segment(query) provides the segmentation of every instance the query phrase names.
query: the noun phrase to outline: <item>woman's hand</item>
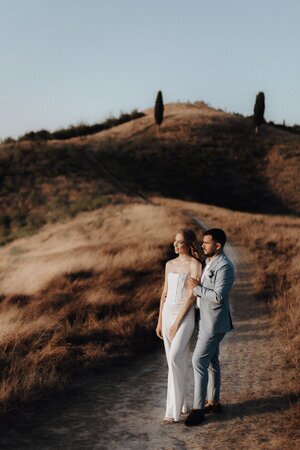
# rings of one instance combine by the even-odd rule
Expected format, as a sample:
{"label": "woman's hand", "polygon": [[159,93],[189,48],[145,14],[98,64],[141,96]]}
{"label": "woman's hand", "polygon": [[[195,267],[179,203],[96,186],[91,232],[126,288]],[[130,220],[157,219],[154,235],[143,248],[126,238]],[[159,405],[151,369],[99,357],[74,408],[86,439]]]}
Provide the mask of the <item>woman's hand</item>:
{"label": "woman's hand", "polygon": [[163,339],[162,332],[162,326],[160,322],[158,322],[156,329],[156,335],[161,339]]}
{"label": "woman's hand", "polygon": [[178,327],[176,323],[175,321],[170,328],[170,336],[171,342],[175,336],[177,331],[178,331]]}

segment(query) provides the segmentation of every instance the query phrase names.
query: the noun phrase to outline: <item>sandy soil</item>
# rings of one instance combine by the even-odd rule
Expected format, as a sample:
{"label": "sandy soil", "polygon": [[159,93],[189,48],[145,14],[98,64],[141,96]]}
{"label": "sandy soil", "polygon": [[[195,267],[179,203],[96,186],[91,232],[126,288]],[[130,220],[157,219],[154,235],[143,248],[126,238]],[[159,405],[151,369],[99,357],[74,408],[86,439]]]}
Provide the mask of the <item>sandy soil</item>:
{"label": "sandy soil", "polygon": [[[222,377],[222,402],[225,410],[222,414],[210,416],[200,427],[188,428],[182,423],[161,427],[160,422],[164,414],[167,374],[166,362],[162,342],[158,340],[158,350],[126,365],[121,365],[104,373],[84,376],[74,382],[69,392],[61,397],[15,413],[14,422],[0,424],[0,449],[60,450],[125,449],[154,450],[165,449],[211,449],[215,450],[258,449],[291,449],[291,443],[281,438],[281,428],[286,426],[288,402],[278,394],[278,386],[284,382],[284,364],[281,355],[277,352],[276,337],[272,333],[264,307],[252,295],[251,266],[243,249],[233,246],[227,248],[227,252],[233,259],[237,269],[237,276],[232,295],[232,306],[235,329],[227,334],[221,345]],[[193,387],[192,370],[190,367],[189,398],[191,406]],[[298,446],[294,440],[293,447]]]}

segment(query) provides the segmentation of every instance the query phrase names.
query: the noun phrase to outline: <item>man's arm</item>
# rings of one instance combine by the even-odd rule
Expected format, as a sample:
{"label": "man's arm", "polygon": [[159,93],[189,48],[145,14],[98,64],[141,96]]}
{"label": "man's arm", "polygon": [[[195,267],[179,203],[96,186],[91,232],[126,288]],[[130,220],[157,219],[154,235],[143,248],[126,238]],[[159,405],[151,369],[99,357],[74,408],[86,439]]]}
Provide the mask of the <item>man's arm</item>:
{"label": "man's arm", "polygon": [[215,284],[213,289],[208,288],[201,285],[196,286],[193,290],[193,294],[216,305],[222,304],[224,299],[228,294],[233,284],[234,278],[234,272],[233,268],[230,264],[226,264],[217,270]]}

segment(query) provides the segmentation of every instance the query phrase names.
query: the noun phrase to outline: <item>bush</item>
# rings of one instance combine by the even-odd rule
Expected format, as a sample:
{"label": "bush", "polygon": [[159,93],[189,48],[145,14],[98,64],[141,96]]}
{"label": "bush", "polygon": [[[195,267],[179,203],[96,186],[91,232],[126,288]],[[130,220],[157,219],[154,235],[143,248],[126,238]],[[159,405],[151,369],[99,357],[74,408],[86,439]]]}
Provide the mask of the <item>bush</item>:
{"label": "bush", "polygon": [[1,142],[4,144],[11,144],[16,142],[16,140],[11,137],[8,137]]}
{"label": "bush", "polygon": [[41,130],[36,132],[32,131],[25,134],[19,138],[19,141],[32,141],[51,140],[55,139],[59,140],[63,140],[71,138],[85,136],[97,133],[102,131],[124,123],[133,120],[143,117],[146,114],[139,112],[135,109],[129,114],[122,113],[118,119],[113,117],[108,119],[104,122],[99,124],[89,125],[82,123],[76,126],[73,125],[68,128],[55,131],[51,133],[46,130]]}

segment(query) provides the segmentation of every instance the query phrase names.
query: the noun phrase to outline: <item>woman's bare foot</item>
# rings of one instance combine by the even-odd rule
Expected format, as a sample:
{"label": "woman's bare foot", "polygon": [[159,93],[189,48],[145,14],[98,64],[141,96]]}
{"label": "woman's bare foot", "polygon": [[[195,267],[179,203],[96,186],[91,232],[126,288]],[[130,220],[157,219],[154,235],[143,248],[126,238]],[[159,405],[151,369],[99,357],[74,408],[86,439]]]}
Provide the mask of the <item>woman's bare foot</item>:
{"label": "woman's bare foot", "polygon": [[174,419],[169,417],[166,417],[162,420],[161,425],[169,425],[174,424],[176,423]]}

